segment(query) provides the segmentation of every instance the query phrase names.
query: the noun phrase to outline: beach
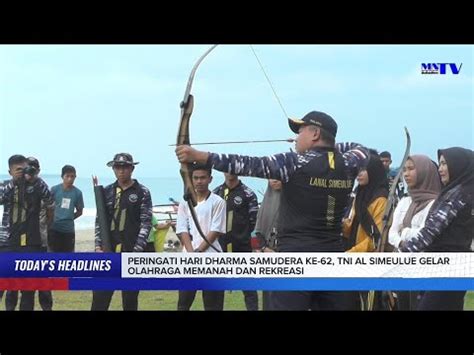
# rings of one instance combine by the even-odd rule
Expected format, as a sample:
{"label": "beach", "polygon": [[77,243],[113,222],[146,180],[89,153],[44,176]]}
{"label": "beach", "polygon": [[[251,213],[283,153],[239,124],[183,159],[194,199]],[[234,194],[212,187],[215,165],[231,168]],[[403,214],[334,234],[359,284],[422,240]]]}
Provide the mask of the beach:
{"label": "beach", "polygon": [[76,240],[75,241],[75,251],[78,252],[93,252],[94,250],[94,232],[93,228],[88,230],[82,230],[76,231],[75,236]]}
{"label": "beach", "polygon": [[[94,229],[87,229],[85,230],[76,230],[75,252],[94,252],[95,249],[94,244]],[[166,236],[165,243],[165,251],[176,251],[176,248],[167,248],[169,242],[170,240],[172,244],[179,240],[174,232],[170,227]]]}

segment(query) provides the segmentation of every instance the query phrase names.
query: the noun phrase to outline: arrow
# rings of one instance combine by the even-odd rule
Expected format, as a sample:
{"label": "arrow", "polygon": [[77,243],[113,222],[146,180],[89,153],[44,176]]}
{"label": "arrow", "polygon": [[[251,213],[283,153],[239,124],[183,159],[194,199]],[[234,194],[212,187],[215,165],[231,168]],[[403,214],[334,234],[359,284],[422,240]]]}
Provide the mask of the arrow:
{"label": "arrow", "polygon": [[[260,143],[279,142],[283,142],[294,143],[296,139],[291,139],[275,140],[264,140],[244,141],[237,141],[217,142],[196,143],[189,144],[193,146],[198,145],[209,145],[230,144],[237,144],[256,143]],[[172,144],[168,146],[176,146],[176,144]]]}

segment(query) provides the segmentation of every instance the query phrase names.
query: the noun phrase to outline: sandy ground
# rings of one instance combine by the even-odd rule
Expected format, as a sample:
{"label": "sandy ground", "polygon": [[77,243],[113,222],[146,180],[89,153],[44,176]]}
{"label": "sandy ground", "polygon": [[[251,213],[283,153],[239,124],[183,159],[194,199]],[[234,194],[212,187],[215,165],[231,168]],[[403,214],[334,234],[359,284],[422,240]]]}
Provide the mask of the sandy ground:
{"label": "sandy ground", "polygon": [[[76,241],[75,248],[76,252],[94,252],[94,230],[90,230],[82,230],[76,231]],[[167,248],[168,241],[171,241],[171,244],[179,240],[173,230],[170,228],[167,235],[165,245],[165,251],[177,251],[177,248]],[[472,244],[471,249],[474,250],[474,239]]]}
{"label": "sandy ground", "polygon": [[[76,252],[94,252],[94,229],[88,230],[76,230],[76,234],[75,249]],[[166,248],[169,240],[173,243],[179,240],[174,232],[174,231],[170,228],[166,237],[165,246],[165,251],[174,251],[177,250],[172,248],[170,249]]]}

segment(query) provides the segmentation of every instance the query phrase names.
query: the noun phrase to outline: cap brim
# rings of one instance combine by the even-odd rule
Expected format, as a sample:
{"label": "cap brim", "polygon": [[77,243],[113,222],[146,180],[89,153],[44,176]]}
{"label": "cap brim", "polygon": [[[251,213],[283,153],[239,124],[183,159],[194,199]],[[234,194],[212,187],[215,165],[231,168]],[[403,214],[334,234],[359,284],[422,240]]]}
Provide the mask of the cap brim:
{"label": "cap brim", "polygon": [[139,164],[139,162],[129,163],[115,161],[111,161],[106,164],[109,167],[113,167],[115,165],[131,165],[133,166]]}
{"label": "cap brim", "polygon": [[305,124],[305,122],[299,119],[293,119],[289,118],[288,121],[290,129],[295,133],[298,134],[299,132],[300,127]]}

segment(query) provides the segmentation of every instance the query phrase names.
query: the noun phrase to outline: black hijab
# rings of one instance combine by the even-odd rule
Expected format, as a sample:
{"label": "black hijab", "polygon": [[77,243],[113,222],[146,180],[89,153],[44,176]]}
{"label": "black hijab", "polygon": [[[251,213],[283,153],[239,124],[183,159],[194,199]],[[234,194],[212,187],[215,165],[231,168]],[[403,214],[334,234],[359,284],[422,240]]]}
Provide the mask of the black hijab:
{"label": "black hijab", "polygon": [[462,185],[463,194],[470,195],[470,199],[474,198],[474,153],[472,150],[459,147],[453,147],[445,149],[438,149],[438,160],[443,155],[447,163],[449,176],[449,183],[443,187],[440,196],[443,196],[446,192],[459,185]]}
{"label": "black hijab", "polygon": [[388,179],[382,162],[380,159],[379,155],[371,153],[369,160],[365,168],[367,171],[369,179],[369,183],[364,186],[358,186],[356,191],[355,214],[353,225],[353,231],[356,230],[359,224],[360,223],[367,234],[371,235],[372,218],[369,213],[368,209],[371,203],[376,199],[380,197],[387,197],[389,192],[388,187]]}

